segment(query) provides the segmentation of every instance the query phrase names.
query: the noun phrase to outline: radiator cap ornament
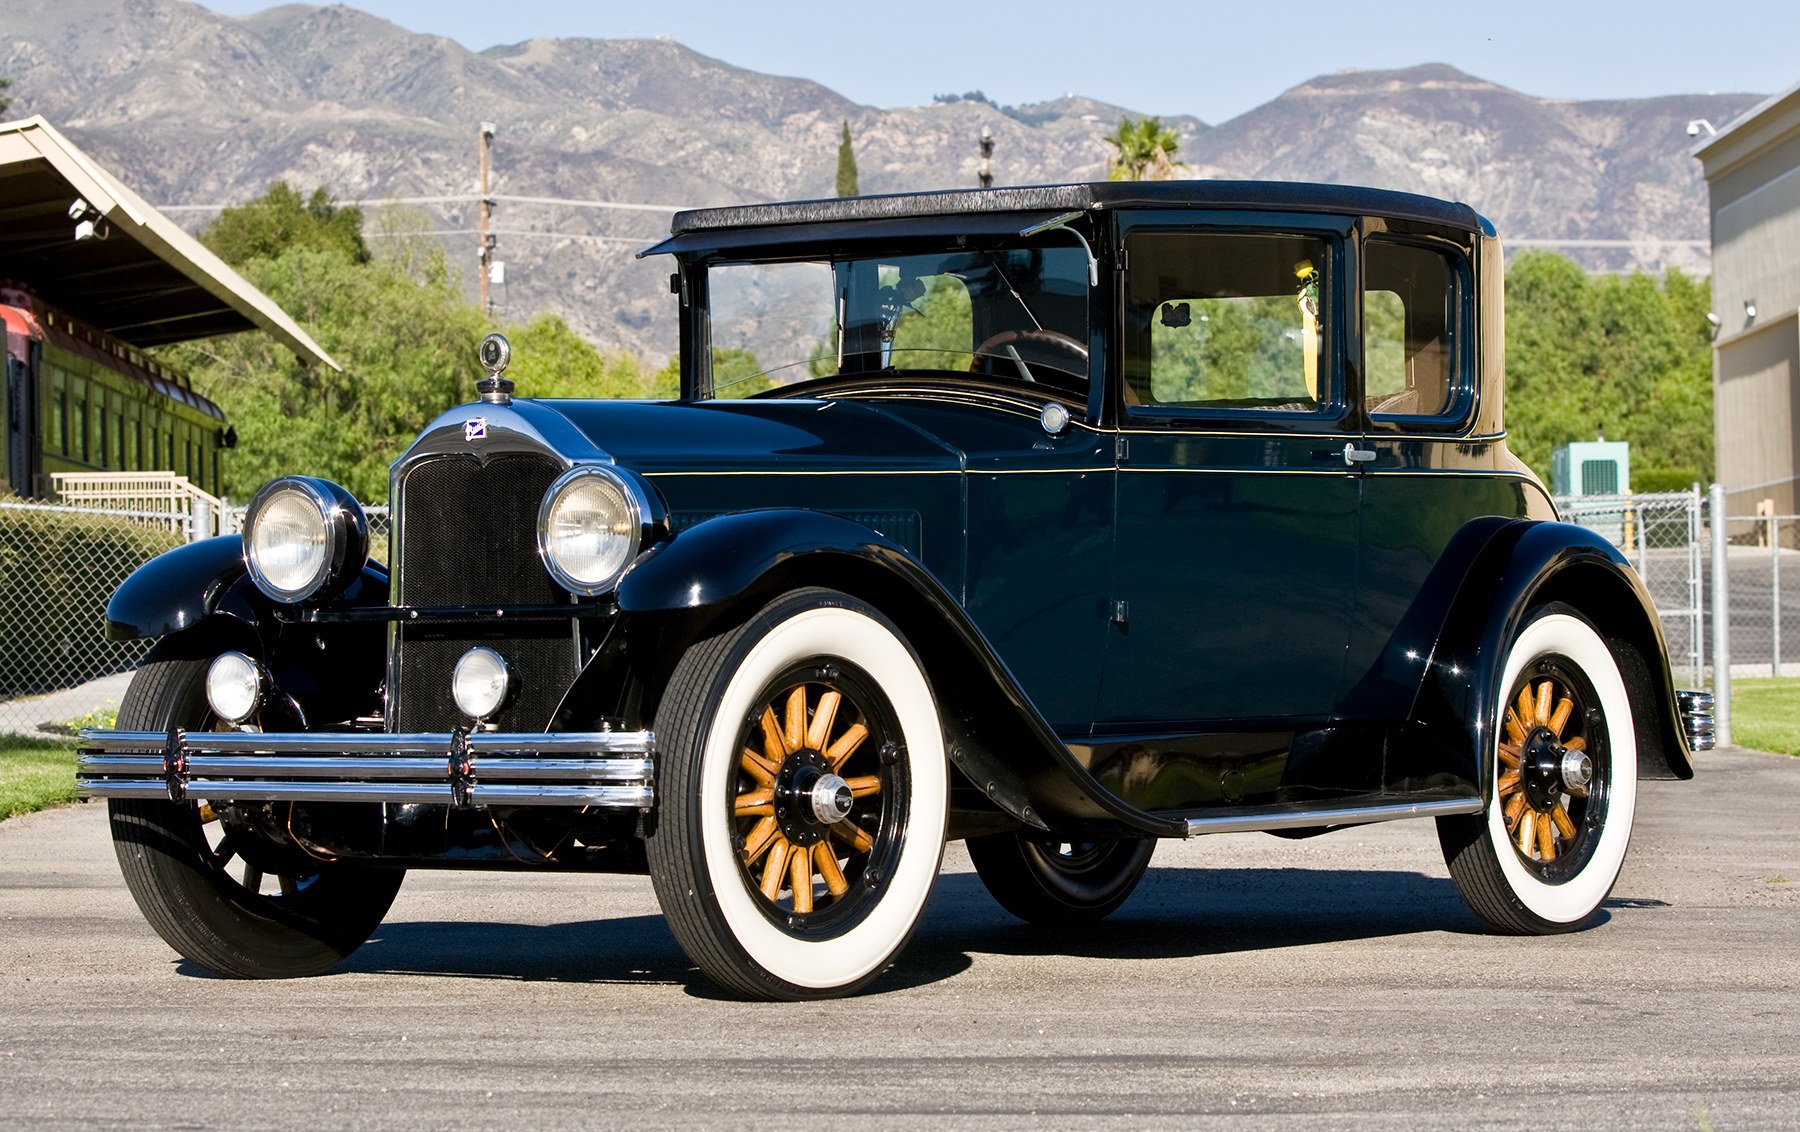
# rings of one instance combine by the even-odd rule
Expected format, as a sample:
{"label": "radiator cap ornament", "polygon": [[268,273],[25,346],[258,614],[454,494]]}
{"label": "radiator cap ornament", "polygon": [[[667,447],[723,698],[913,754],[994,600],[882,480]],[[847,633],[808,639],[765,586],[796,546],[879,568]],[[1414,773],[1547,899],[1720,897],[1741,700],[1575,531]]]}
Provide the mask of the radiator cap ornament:
{"label": "radiator cap ornament", "polygon": [[494,333],[485,337],[480,344],[479,359],[488,376],[476,384],[481,401],[503,405],[510,404],[514,387],[514,383],[501,375],[510,362],[510,344],[502,334]]}

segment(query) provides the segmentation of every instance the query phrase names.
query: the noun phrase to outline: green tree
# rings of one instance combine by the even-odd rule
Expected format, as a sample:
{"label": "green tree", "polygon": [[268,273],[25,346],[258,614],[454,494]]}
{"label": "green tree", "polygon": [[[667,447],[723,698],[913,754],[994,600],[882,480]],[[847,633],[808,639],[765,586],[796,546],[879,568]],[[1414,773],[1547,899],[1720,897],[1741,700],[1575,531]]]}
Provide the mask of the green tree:
{"label": "green tree", "polygon": [[1178,169],[1186,168],[1186,164],[1173,160],[1179,148],[1179,136],[1173,128],[1165,127],[1158,116],[1135,118],[1124,116],[1115,130],[1102,139],[1115,151],[1110,160],[1109,180],[1173,180]]}
{"label": "green tree", "polygon": [[858,177],[858,169],[852,146],[851,136],[846,118],[842,126],[842,134],[838,153],[836,179],[836,195],[841,198],[859,196]]}
{"label": "green tree", "polygon": [[662,371],[649,369],[637,356],[621,351],[604,353],[582,338],[559,316],[544,312],[527,323],[509,326],[504,331],[511,343],[513,362],[506,375],[514,381],[519,395],[532,397],[639,398],[674,396],[675,390],[662,384]]}
{"label": "green tree", "polygon": [[323,187],[304,198],[284,181],[276,181],[259,197],[243,205],[226,209],[200,233],[201,242],[234,267],[259,259],[272,259],[292,247],[309,247],[337,251],[354,263],[368,263],[372,256],[362,234],[364,217],[360,207],[337,205]]}
{"label": "green tree", "polygon": [[0,76],[0,114],[5,114],[10,106],[12,100],[4,93],[10,86],[10,79]]}
{"label": "green tree", "polygon": [[1672,269],[1661,282],[1646,274],[1591,277],[1566,256],[1528,250],[1512,260],[1506,276],[1506,416],[1510,448],[1547,479],[1554,448],[1601,435],[1631,442],[1634,490],[1664,490],[1712,478],[1713,450],[1709,287]]}

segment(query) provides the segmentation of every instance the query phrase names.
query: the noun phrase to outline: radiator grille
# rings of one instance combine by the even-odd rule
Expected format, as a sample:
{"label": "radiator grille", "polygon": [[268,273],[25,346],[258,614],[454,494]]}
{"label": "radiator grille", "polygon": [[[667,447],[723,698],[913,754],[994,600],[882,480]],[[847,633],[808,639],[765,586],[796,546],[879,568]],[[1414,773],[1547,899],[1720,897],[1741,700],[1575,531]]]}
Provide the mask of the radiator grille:
{"label": "radiator grille", "polygon": [[[562,470],[559,462],[543,456],[501,456],[483,465],[470,455],[429,459],[408,471],[401,486],[400,544],[396,556],[400,599],[408,606],[488,606],[553,603],[569,600],[541,563],[536,546],[537,513],[545,492]],[[574,622],[515,622],[501,629],[463,625],[399,625],[396,635],[395,727],[401,731],[445,731],[463,722],[450,696],[450,676],[456,660],[478,643],[500,651],[521,679],[520,695],[495,721],[504,730],[542,730],[577,672],[578,651]]]}

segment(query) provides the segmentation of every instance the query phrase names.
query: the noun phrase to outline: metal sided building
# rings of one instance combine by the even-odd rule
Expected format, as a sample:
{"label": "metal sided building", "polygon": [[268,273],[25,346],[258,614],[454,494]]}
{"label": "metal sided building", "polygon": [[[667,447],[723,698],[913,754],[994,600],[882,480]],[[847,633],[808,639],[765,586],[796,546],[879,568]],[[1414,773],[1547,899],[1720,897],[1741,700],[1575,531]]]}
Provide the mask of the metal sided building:
{"label": "metal sided building", "polygon": [[220,452],[234,435],[219,408],[193,390],[187,380],[145,353],[150,347],[257,328],[267,331],[304,360],[338,369],[337,364],[275,303],[87,156],[39,116],[0,124],[0,318],[5,340],[4,390],[0,400],[0,434],[6,439],[0,494],[47,497],[55,472],[174,471],[208,492],[218,492]]}
{"label": "metal sided building", "polygon": [[1800,512],[1800,319],[1800,87],[1799,83],[1734,120],[1693,150],[1703,167],[1710,195],[1714,312],[1719,320],[1715,348],[1715,420],[1718,480],[1726,486],[1731,515],[1752,515],[1763,500],[1773,500],[1776,514]]}

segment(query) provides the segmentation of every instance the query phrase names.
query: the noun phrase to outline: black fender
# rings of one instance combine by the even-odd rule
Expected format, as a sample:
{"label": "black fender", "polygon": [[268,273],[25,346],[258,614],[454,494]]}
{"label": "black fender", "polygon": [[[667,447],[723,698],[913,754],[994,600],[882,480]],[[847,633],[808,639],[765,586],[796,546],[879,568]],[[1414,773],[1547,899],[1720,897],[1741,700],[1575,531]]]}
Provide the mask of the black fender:
{"label": "black fender", "polygon": [[[304,622],[292,608],[271,601],[254,585],[243,562],[242,536],[228,534],[174,548],[139,567],[117,588],[106,609],[107,634],[114,640],[156,640],[150,659],[197,658],[236,648],[263,663],[275,685],[311,724],[337,722],[379,710],[386,655],[386,624],[378,622]],[[389,589],[387,572],[372,560],[328,603],[335,608],[386,605]]]}
{"label": "black fender", "polygon": [[622,651],[640,665],[654,657],[667,667],[657,672],[637,667],[638,678],[655,688],[689,644],[749,615],[779,593],[805,586],[827,586],[868,600],[900,626],[922,662],[945,722],[951,759],[971,783],[1012,816],[1033,826],[1116,836],[1181,836],[1184,825],[1132,808],[1096,782],[1047,723],[962,606],[930,572],[893,541],[865,526],[831,514],[800,509],[772,509],[719,516],[688,528],[641,557],[622,577],[615,594],[623,631]]}
{"label": "black fender", "polygon": [[[1694,761],[1681,721],[1660,618],[1637,573],[1611,544],[1587,528],[1565,523],[1512,519],[1482,519],[1469,523],[1451,543],[1381,661],[1364,681],[1372,697],[1391,697],[1408,684],[1402,674],[1410,667],[1416,674],[1411,706],[1391,751],[1390,784],[1415,786],[1446,777],[1478,786],[1485,799],[1494,782],[1492,733],[1506,689],[1499,687],[1506,650],[1534,608],[1553,601],[1571,605],[1594,624],[1612,647],[1634,701],[1641,778],[1692,778]],[[1427,640],[1425,630],[1435,621],[1437,627]]]}

